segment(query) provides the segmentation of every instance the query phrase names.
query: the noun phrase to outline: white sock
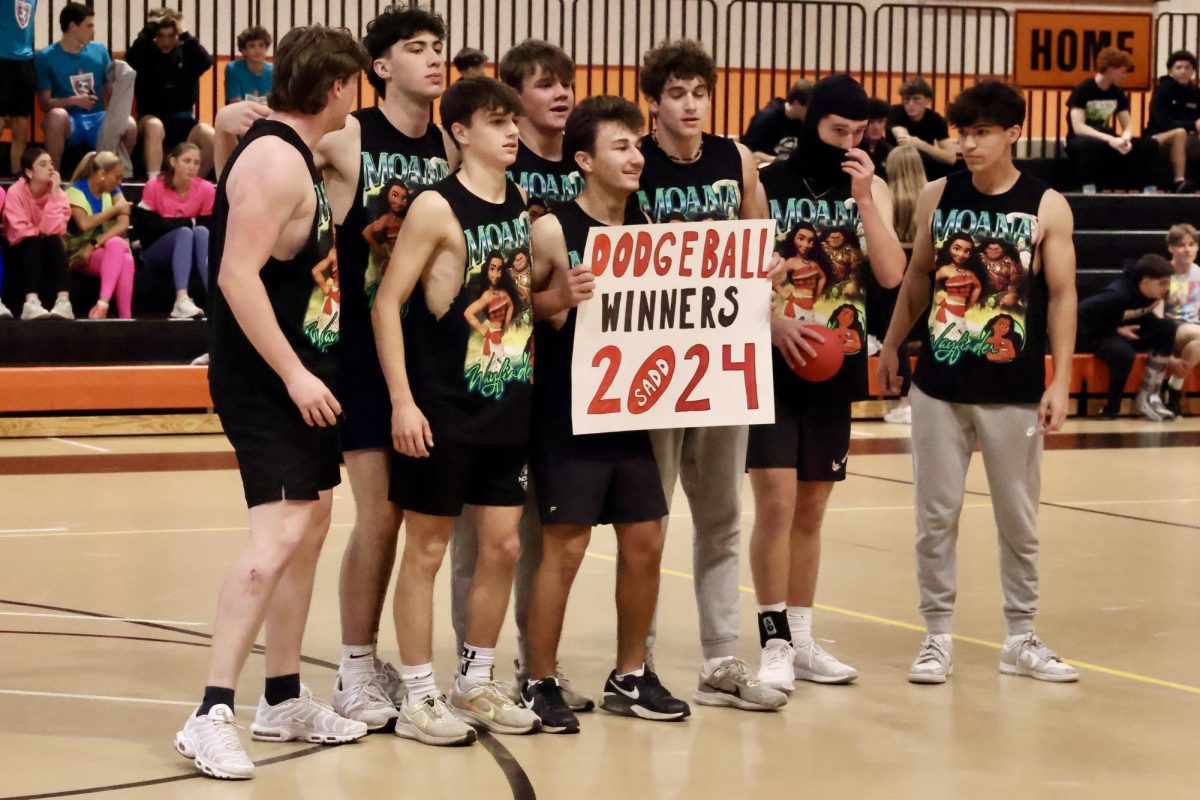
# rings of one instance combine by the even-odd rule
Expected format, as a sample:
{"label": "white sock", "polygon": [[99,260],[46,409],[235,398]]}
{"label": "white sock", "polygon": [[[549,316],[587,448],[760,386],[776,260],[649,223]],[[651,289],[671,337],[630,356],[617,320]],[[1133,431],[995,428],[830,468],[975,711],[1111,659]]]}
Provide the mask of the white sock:
{"label": "white sock", "polygon": [[1005,647],[1011,647],[1017,644],[1026,638],[1029,635],[1026,633],[1019,634],[1011,634],[1007,635],[1004,644]]}
{"label": "white sock", "polygon": [[152,180],[158,177],[160,171],[147,171],[147,181]]}
{"label": "white sock", "polygon": [[781,612],[785,611],[787,608],[786,603],[781,602],[776,604],[762,605],[758,605],[758,613]]}
{"label": "white sock", "polygon": [[486,648],[478,647],[469,643],[464,643],[460,656],[458,673],[460,685],[465,687],[485,683],[492,680],[495,660],[495,648]]}
{"label": "white sock", "polygon": [[947,648],[952,647],[953,641],[952,634],[946,633],[940,634],[929,634],[929,638],[939,642]]}
{"label": "white sock", "polygon": [[1171,375],[1168,380],[1168,386],[1172,389],[1177,391],[1183,388],[1185,378],[1177,375]]}
{"label": "white sock", "polygon": [[637,677],[642,677],[645,673],[645,664],[643,663],[639,668],[631,672],[617,675],[617,678],[622,680],[632,676]]}
{"label": "white sock", "polygon": [[803,607],[787,606],[787,616],[793,644],[798,647],[812,640],[812,607]]}
{"label": "white sock", "polygon": [[711,658],[705,659],[705,660],[702,666],[702,673],[706,676],[711,676],[714,671],[723,663],[731,657],[729,656],[721,656],[723,657]]}
{"label": "white sock", "polygon": [[339,671],[343,676],[373,675],[375,671],[375,645],[347,645],[343,644],[342,649],[342,654]]}
{"label": "white sock", "polygon": [[430,662],[422,665],[402,665],[402,675],[407,695],[407,699],[410,704],[420,703],[427,697],[438,694],[434,677],[433,666]]}

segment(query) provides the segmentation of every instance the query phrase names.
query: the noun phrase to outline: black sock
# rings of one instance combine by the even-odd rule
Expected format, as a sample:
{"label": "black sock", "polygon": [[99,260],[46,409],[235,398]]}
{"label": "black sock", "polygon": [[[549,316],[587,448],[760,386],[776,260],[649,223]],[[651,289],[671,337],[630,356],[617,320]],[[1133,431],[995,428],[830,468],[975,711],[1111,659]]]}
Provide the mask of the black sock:
{"label": "black sock", "polygon": [[300,696],[300,678],[299,673],[266,678],[264,695],[268,705],[274,706]]}
{"label": "black sock", "polygon": [[204,716],[208,714],[212,707],[219,705],[227,705],[231,711],[234,709],[234,689],[215,686],[206,686],[202,702],[195,716]]}
{"label": "black sock", "polygon": [[758,617],[758,622],[761,646],[765,647],[768,640],[773,639],[780,639],[790,643],[791,639],[790,627],[788,621],[786,611],[772,611],[768,612],[759,612]]}

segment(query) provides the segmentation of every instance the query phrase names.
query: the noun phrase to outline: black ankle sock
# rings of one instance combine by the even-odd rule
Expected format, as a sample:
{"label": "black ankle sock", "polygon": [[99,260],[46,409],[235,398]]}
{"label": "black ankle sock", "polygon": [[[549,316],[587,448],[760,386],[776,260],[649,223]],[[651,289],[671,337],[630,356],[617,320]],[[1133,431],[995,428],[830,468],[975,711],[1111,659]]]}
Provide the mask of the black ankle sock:
{"label": "black ankle sock", "polygon": [[212,707],[219,705],[227,705],[231,711],[234,709],[234,689],[215,686],[206,686],[202,702],[195,716],[204,716],[208,714]]}
{"label": "black ankle sock", "polygon": [[274,706],[286,701],[300,697],[300,675],[292,674],[266,678],[265,687],[265,699],[269,705]]}
{"label": "black ankle sock", "polygon": [[787,617],[786,611],[771,611],[758,613],[758,623],[760,635],[760,645],[764,647],[769,639],[780,639],[791,643],[790,628]]}

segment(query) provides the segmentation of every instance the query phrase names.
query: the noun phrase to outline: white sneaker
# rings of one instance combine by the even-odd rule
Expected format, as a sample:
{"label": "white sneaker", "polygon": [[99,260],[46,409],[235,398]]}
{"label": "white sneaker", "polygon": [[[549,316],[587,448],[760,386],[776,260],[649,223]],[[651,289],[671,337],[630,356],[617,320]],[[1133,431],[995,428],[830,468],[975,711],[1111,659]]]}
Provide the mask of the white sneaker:
{"label": "white sneaker", "polygon": [[701,669],[697,688],[693,695],[694,700],[701,705],[732,707],[752,711],[772,711],[786,704],[787,696],[783,692],[767,687],[755,678],[751,677],[749,664],[736,657],[729,657],[719,663],[713,671],[708,675]]}
{"label": "white sneaker", "polygon": [[898,406],[885,413],[884,417],[884,421],[891,424],[912,425],[911,406]]}
{"label": "white sneaker", "polygon": [[343,717],[364,723],[370,731],[381,730],[399,716],[395,706],[384,690],[376,674],[372,673],[354,675],[348,677],[339,672],[335,680],[331,705],[334,711]]}
{"label": "white sneaker", "polygon": [[513,701],[511,697],[512,689],[511,685],[498,681],[490,681],[464,688],[460,686],[460,680],[456,679],[451,690],[450,703],[456,714],[473,727],[485,729],[495,733],[520,735],[535,732],[540,728],[540,718],[533,710]]}
{"label": "white sneaker", "polygon": [[867,341],[867,356],[876,356],[881,350],[881,344],[877,337],[872,334],[868,334]]}
{"label": "white sneaker", "polygon": [[212,707],[207,715],[199,717],[193,713],[175,737],[175,747],[184,758],[192,759],[197,767],[205,774],[218,779],[241,780],[252,778],[255,768],[242,746],[236,730],[242,727],[235,722],[233,712],[227,705],[221,704]]}
{"label": "white sneaker", "polygon": [[0,300],[0,319],[12,319],[13,315],[10,309]]}
{"label": "white sneaker", "polygon": [[1073,682],[1078,680],[1079,676],[1077,669],[1063,660],[1043,643],[1034,633],[1030,632],[1021,639],[1002,648],[1000,659],[1000,672],[1004,674],[1026,676],[1039,680],[1054,682]]}
{"label": "white sneaker", "polygon": [[427,696],[417,703],[410,703],[406,696],[399,710],[400,714],[394,731],[397,736],[416,740],[429,745],[444,746],[467,745],[475,741],[477,737],[475,730],[456,715],[444,696],[439,693]]}
{"label": "white sneaker", "polygon": [[944,684],[953,672],[952,658],[953,646],[951,635],[947,634],[927,635],[918,654],[911,667],[908,677],[909,682],[923,684]]}
{"label": "white sneaker", "polygon": [[169,316],[174,320],[181,320],[194,319],[203,316],[204,312],[194,302],[190,296],[186,295],[176,299],[174,306]]}
{"label": "white sneaker", "polygon": [[252,739],[263,741],[284,742],[298,740],[316,744],[338,744],[350,742],[368,735],[368,729],[365,723],[345,718],[337,713],[327,704],[315,698],[307,687],[302,686],[300,696],[274,706],[268,705],[264,696],[260,699],[255,720],[251,726]]}
{"label": "white sneaker", "polygon": [[35,298],[36,299],[24,301],[21,317],[22,320],[38,320],[45,319],[50,317],[50,312],[46,310],[39,299]]}
{"label": "white sneaker", "polygon": [[847,684],[852,682],[859,676],[856,669],[841,662],[818,645],[812,638],[805,643],[795,648],[794,675],[797,680],[805,680],[822,684]]}
{"label": "white sneaker", "polygon": [[194,359],[190,363],[191,366],[206,366],[210,365],[210,353],[204,353]]}
{"label": "white sneaker", "polygon": [[790,642],[779,639],[770,639],[762,650],[760,666],[757,678],[760,683],[767,687],[790,695],[794,690],[794,670],[793,663],[795,656],[795,652]]}
{"label": "white sneaker", "polygon": [[388,662],[381,661],[377,656],[374,660],[377,683],[396,709],[400,708],[406,696],[406,691],[401,673],[395,666]]}
{"label": "white sneaker", "polygon": [[[1173,420],[1175,415],[1164,407],[1158,395],[1140,391],[1135,397],[1134,406],[1137,411],[1149,420],[1157,422]],[[1159,401],[1156,406],[1154,399]]]}
{"label": "white sneaker", "polygon": [[71,303],[68,298],[58,298],[49,313],[51,317],[66,320],[74,320],[75,317]]}

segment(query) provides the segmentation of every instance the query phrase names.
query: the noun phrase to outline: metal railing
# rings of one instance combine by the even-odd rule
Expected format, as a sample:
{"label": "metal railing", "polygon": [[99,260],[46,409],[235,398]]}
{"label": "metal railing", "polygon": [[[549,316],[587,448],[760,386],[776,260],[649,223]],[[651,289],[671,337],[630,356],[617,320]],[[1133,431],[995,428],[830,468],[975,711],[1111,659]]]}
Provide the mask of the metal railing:
{"label": "metal railing", "polygon": [[[561,45],[576,59],[579,96],[612,92],[640,102],[637,81],[643,52],[663,40],[687,37],[700,41],[717,59],[719,79],[712,110],[712,129],[728,135],[740,134],[755,111],[773,97],[783,95],[796,77],[817,78],[832,72],[847,72],[862,80],[869,93],[894,103],[901,82],[919,74],[935,89],[934,107],[942,111],[957,92],[984,76],[1010,77],[1012,30],[1009,12],[991,7],[886,3],[876,9],[869,23],[862,4],[832,0],[425,0],[425,4],[443,16],[447,25],[446,60],[465,45],[487,52],[492,68],[506,49],[530,36]],[[343,27],[361,37],[369,20],[391,3],[386,0],[166,0],[184,13],[188,27],[217,58],[217,67],[203,79],[199,115],[208,121],[223,102],[223,68],[236,53],[236,33],[252,24],[261,24],[277,37],[295,24],[320,23]],[[122,53],[141,31],[148,11],[164,0],[96,0],[97,40]],[[1060,155],[1065,131],[1065,91],[1028,91],[1027,138],[1047,156]],[[1161,69],[1170,50],[1200,47],[1200,14],[1159,13],[1156,23],[1154,65]],[[36,11],[36,44],[41,47],[59,38],[57,16],[66,0],[42,0]],[[1130,91],[1136,122],[1146,119],[1149,93]],[[374,102],[368,90],[361,102]]]}

